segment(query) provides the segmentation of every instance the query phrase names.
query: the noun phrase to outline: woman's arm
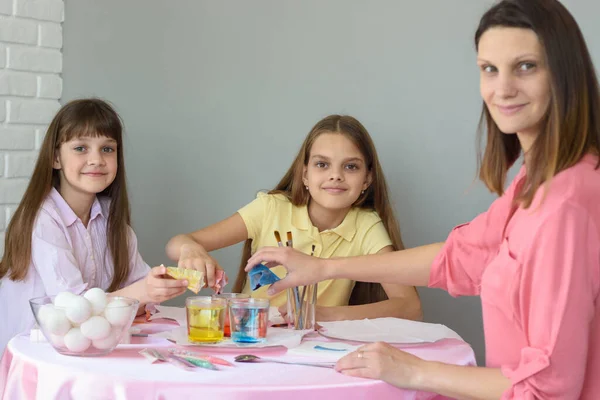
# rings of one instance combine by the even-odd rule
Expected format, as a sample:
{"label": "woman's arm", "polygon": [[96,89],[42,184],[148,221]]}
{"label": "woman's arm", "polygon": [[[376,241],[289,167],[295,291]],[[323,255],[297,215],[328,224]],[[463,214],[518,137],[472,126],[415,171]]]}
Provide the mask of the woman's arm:
{"label": "woman's arm", "polygon": [[[354,320],[367,318],[372,319],[386,317],[394,317],[415,320],[422,320],[422,314],[421,303],[417,291],[413,286],[409,286],[394,284],[382,284],[383,287],[389,299],[369,304],[349,306],[327,307],[317,307],[317,321],[323,321],[346,320]],[[389,253],[393,251],[393,246],[387,246],[378,252],[378,254]]]}
{"label": "woman's arm", "polygon": [[379,342],[366,345],[339,360],[335,369],[346,375],[375,379],[380,379],[395,386],[407,389],[437,393],[451,398],[464,399],[499,399],[510,386],[510,381],[501,373],[500,369],[463,366],[459,366],[424,360],[396,348],[386,343]]}
{"label": "woman's arm", "polygon": [[[259,249],[249,260],[246,267],[247,272],[262,261],[267,262],[269,266],[282,265],[288,269],[288,277],[270,286],[273,294],[286,288],[313,283],[328,279],[343,278],[366,282],[374,282],[412,286],[426,286],[429,282],[432,263],[445,243],[435,243],[428,245],[389,253],[327,260],[307,257],[288,249],[268,248]],[[524,168],[513,181],[503,196],[494,201],[487,211],[479,215],[469,223],[456,227],[447,241],[450,252],[439,263],[452,268],[454,275],[458,274],[459,286],[453,288],[452,295],[472,295],[476,294],[483,268],[497,252],[502,239],[502,230],[511,210],[514,191],[524,174]]]}
{"label": "woman's arm", "polygon": [[265,263],[271,267],[279,265],[285,266],[288,272],[286,278],[275,283],[269,288],[269,294],[274,294],[290,287],[305,285],[329,279],[349,279],[366,282],[375,282],[413,286],[428,286],[431,264],[445,243],[436,243],[410,249],[374,255],[341,258],[323,259],[309,256],[289,248],[266,247],[259,250],[250,258],[245,269],[248,271],[260,263]]}

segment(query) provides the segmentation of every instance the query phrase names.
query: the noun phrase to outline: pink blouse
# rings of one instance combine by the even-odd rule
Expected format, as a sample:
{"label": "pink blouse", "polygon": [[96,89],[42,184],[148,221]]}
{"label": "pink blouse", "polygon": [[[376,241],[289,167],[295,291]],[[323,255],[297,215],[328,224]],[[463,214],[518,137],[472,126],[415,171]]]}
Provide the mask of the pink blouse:
{"label": "pink blouse", "polygon": [[[32,259],[26,279],[17,283],[5,277],[0,282],[0,356],[10,339],[17,334],[28,330],[35,324],[28,300],[35,297],[55,295],[63,290],[79,294],[88,288],[97,287],[107,290],[112,282],[114,267],[107,242],[107,226],[110,201],[106,199],[96,199],[92,205],[90,219],[87,229],[58,192],[53,188],[42,206],[35,222],[32,237]],[[138,253],[135,233],[130,229],[129,251],[131,272],[123,288],[146,276],[150,269]]]}
{"label": "pink blouse", "polygon": [[486,349],[486,365],[498,369],[513,383],[502,399],[600,399],[600,170],[595,169],[598,158],[589,154],[574,166],[560,173],[553,179],[545,197],[543,187],[538,192],[530,209],[512,207],[516,190],[524,181],[526,171],[524,166],[504,195],[495,201],[488,210],[469,223],[456,227],[449,236],[444,247],[432,265],[429,286],[446,289],[451,295],[481,295]]}

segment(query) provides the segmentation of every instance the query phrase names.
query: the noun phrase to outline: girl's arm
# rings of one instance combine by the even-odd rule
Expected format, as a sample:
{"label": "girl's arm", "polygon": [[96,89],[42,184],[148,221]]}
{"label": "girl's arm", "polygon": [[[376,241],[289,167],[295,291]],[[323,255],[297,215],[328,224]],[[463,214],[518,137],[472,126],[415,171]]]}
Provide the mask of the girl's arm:
{"label": "girl's arm", "polygon": [[[351,306],[327,307],[317,307],[317,320],[322,321],[347,320],[354,320],[367,318],[372,319],[386,317],[395,317],[413,320],[422,320],[422,314],[421,303],[416,290],[413,286],[409,286],[394,284],[382,284],[383,287],[389,299],[375,303]],[[379,251],[378,254],[389,253],[393,251],[393,246],[387,246]]]}
{"label": "girl's arm", "polygon": [[233,245],[247,239],[248,233],[245,223],[239,213],[235,214],[222,221],[191,233],[178,235],[174,237],[167,243],[166,252],[169,258],[178,262],[178,266],[203,271],[205,272],[208,286],[213,287],[215,284],[215,270],[221,269],[217,262],[208,253],[212,251]]}
{"label": "girl's arm", "polygon": [[151,269],[143,260],[138,250],[138,246],[137,237],[133,229],[129,228],[129,263],[130,269],[128,278],[121,289],[114,292],[113,295],[130,297],[140,300],[139,314],[143,313],[145,309],[145,305],[149,303],[159,303],[181,295],[185,292],[187,285],[187,281],[183,280],[176,280],[166,275],[166,267],[156,267]]}
{"label": "girl's arm", "polygon": [[[32,237],[32,262],[39,274],[47,294],[55,295],[62,291],[69,291],[75,294],[80,294],[89,289],[88,282],[84,283],[81,268],[74,256],[74,251],[65,234],[53,217],[43,210],[39,214]],[[132,279],[138,280],[111,294],[139,299],[141,306],[151,302],[160,302],[178,295],[184,292],[188,282],[180,280],[163,279],[162,275],[165,271],[154,269],[150,270],[140,257],[137,251],[137,240],[134,233],[130,229],[130,258]],[[126,284],[133,281],[129,279]]]}
{"label": "girl's arm", "polygon": [[239,213],[236,213],[231,216],[221,221],[209,226],[187,234],[181,234],[174,237],[167,243],[166,250],[168,257],[175,261],[179,259],[181,250],[181,246],[186,245],[201,247],[204,251],[208,252],[233,245],[247,239],[248,235],[245,223]]}
{"label": "girl's arm", "polygon": [[162,266],[151,268],[146,277],[112,293],[112,295],[130,297],[140,300],[140,310],[143,310],[143,306],[149,303],[159,303],[177,297],[185,292],[188,284],[187,280],[177,280],[166,276],[166,267]]}

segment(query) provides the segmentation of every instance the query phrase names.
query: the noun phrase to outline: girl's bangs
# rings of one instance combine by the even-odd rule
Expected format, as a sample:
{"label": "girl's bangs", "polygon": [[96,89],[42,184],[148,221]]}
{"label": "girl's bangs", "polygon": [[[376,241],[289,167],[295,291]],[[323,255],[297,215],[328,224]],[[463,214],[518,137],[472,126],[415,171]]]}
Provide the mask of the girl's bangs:
{"label": "girl's bangs", "polygon": [[120,143],[122,129],[120,121],[116,115],[110,115],[109,113],[97,112],[93,112],[86,115],[79,115],[78,118],[74,118],[64,122],[61,127],[58,140],[59,144],[76,139],[87,137],[106,137],[114,140]]}

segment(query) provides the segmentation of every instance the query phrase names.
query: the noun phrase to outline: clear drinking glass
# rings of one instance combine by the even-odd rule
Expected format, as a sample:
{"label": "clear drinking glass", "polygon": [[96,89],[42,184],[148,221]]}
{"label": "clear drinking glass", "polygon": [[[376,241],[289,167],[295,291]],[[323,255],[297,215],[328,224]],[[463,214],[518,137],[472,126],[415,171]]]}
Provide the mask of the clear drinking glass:
{"label": "clear drinking glass", "polygon": [[[233,299],[246,299],[250,298],[250,295],[245,293],[220,293],[212,296],[215,298],[224,298],[227,302],[227,307],[229,307],[230,301]],[[231,337],[230,325],[229,312],[227,311],[225,312],[224,333],[224,337]]]}
{"label": "clear drinking glass", "polygon": [[231,327],[231,340],[237,343],[261,343],[266,341],[267,333],[269,309],[270,304],[269,299],[262,299],[254,298],[240,299],[236,298],[229,301],[229,311]]}
{"label": "clear drinking glass", "polygon": [[196,296],[186,298],[186,308],[188,335],[188,341],[198,343],[216,343],[222,341],[224,337],[224,321],[227,308],[227,303],[225,299],[215,298],[208,296]]}
{"label": "clear drinking glass", "polygon": [[315,309],[317,297],[318,284],[306,285],[308,286],[295,287],[287,289],[287,319],[289,328],[297,330],[315,330]]}

